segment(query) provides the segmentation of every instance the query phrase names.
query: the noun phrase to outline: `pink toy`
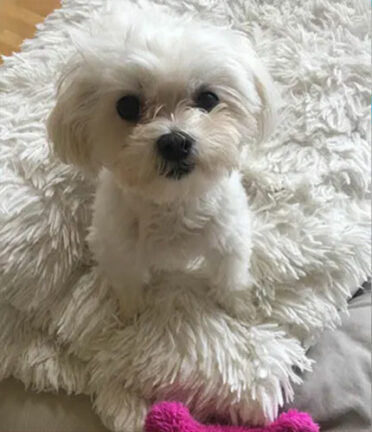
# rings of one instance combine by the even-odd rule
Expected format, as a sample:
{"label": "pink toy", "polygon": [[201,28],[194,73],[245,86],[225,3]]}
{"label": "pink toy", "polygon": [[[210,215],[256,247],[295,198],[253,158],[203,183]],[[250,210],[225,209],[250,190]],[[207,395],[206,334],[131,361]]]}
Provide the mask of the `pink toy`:
{"label": "pink toy", "polygon": [[154,405],[148,414],[145,425],[145,432],[319,432],[319,426],[314,423],[308,414],[292,410],[281,414],[278,419],[266,427],[258,427],[254,428],[233,426],[206,425],[202,425],[192,418],[187,408],[180,403],[172,402],[163,402]]}

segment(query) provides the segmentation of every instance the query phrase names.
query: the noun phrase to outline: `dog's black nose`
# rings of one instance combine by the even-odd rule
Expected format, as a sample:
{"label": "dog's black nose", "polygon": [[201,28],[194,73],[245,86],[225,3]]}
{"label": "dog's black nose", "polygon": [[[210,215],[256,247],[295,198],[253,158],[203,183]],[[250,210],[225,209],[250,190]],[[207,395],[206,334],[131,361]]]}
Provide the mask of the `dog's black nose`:
{"label": "dog's black nose", "polygon": [[173,132],[160,136],[156,143],[158,151],[163,158],[167,161],[171,161],[175,162],[184,160],[188,157],[191,151],[194,141],[191,137],[184,133],[176,131],[178,132]]}

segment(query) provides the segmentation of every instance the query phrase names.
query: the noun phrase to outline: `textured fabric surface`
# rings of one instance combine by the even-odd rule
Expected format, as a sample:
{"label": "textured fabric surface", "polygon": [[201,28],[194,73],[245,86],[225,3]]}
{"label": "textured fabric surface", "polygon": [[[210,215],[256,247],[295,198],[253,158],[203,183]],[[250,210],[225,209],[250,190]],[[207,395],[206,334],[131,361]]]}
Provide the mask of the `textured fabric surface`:
{"label": "textured fabric surface", "polygon": [[[344,309],[351,289],[364,281],[369,273],[369,205],[367,198],[369,179],[369,1],[316,0],[294,5],[294,1],[156,0],[174,9],[191,12],[220,23],[229,23],[245,31],[275,79],[283,95],[281,120],[275,136],[256,150],[254,158],[244,171],[245,185],[254,216],[252,270],[255,280],[254,290],[241,297],[250,313],[246,321],[234,320],[203,294],[208,286],[201,278],[177,274],[164,274],[154,281],[146,299],[147,308],[135,323],[124,328],[116,316],[116,303],[105,281],[98,280],[85,243],[94,184],[80,174],[51,157],[47,146],[44,121],[53,103],[57,73],[74,49],[67,32],[77,25],[84,25],[92,10],[103,8],[104,0],[64,0],[62,9],[55,11],[40,28],[36,38],[24,44],[23,52],[6,59],[0,70],[1,111],[0,122],[0,379],[12,375],[39,390],[59,389],[91,395],[95,409],[111,430],[140,431],[149,405],[157,400],[177,399],[187,404],[198,420],[207,421],[212,415],[229,421],[258,423],[275,418],[279,406],[293,395],[292,384],[301,381],[292,368],[306,370],[311,367],[303,347],[339,322],[339,311]],[[122,0],[123,9],[130,4]]]}
{"label": "textured fabric surface", "polygon": [[[302,385],[295,388],[295,400],[284,409],[295,408],[308,411],[319,422],[322,432],[369,432],[371,421],[371,359],[370,355],[371,339],[371,293],[366,293],[352,300],[349,306],[349,316],[344,316],[342,325],[336,332],[328,331],[322,334],[315,346],[311,348],[309,355],[316,362],[314,373],[306,374]],[[88,397],[75,395],[67,396],[60,391],[59,394],[39,393],[24,391],[21,384],[12,379],[8,379],[0,383],[0,430],[18,432],[39,432],[43,430],[50,432],[102,432],[107,431],[94,414],[90,406]]]}

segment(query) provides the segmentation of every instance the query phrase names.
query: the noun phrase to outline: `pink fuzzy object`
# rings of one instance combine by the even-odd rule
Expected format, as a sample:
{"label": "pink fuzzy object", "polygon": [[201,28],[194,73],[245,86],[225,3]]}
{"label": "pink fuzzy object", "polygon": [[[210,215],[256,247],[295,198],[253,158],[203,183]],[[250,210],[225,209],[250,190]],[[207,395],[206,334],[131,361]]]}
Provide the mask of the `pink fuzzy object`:
{"label": "pink fuzzy object", "polygon": [[202,425],[192,418],[187,408],[180,403],[172,402],[163,402],[154,405],[148,414],[145,425],[145,432],[319,432],[319,426],[314,423],[308,414],[292,410],[281,414],[278,419],[266,427],[258,427],[254,428],[234,426],[206,425]]}

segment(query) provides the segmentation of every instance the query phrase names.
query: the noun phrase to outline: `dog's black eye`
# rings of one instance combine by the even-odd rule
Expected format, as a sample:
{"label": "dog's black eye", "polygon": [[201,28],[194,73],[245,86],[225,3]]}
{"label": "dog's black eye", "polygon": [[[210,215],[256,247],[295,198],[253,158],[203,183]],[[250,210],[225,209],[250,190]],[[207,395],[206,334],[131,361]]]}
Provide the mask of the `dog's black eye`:
{"label": "dog's black eye", "polygon": [[208,112],[212,110],[219,102],[219,100],[218,96],[214,93],[210,91],[203,91],[197,95],[195,102],[197,107],[207,111]]}
{"label": "dog's black eye", "polygon": [[140,106],[140,101],[138,97],[134,95],[127,95],[118,100],[116,104],[116,109],[120,117],[125,120],[132,122],[138,121],[140,114],[141,107]]}

